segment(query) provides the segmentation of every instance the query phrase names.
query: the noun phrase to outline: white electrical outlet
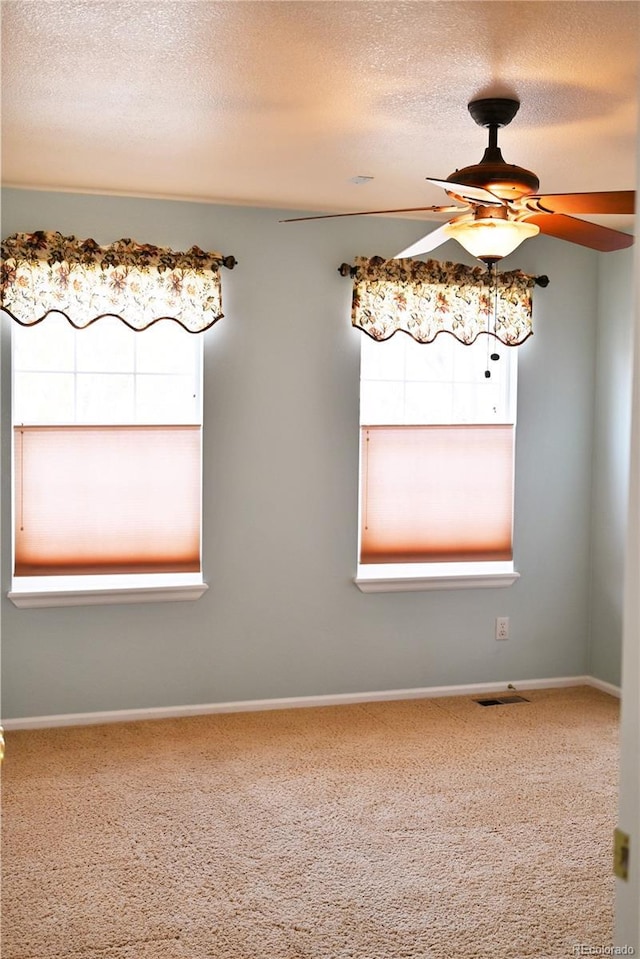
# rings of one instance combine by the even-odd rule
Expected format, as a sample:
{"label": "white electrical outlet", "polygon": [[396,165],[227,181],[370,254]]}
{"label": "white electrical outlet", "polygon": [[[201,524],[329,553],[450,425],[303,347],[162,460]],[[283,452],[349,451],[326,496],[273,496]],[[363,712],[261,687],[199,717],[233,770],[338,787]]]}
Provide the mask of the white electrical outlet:
{"label": "white electrical outlet", "polygon": [[508,640],[509,636],[509,617],[496,617],[496,640]]}

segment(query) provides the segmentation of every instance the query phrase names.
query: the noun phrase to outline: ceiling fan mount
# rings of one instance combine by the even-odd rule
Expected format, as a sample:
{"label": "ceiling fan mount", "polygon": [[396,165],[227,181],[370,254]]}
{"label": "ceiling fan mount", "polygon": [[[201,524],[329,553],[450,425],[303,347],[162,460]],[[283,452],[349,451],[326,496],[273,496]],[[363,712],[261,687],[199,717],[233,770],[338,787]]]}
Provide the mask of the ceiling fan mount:
{"label": "ceiling fan mount", "polygon": [[[518,111],[520,105],[518,100],[502,98],[486,98],[472,101],[468,105],[469,112],[477,124],[489,129],[489,142],[481,161],[477,164],[458,169],[447,178],[448,182],[485,189],[502,199],[512,201],[537,193],[540,185],[539,180],[535,173],[518,166],[505,162],[497,142],[497,130],[509,124]],[[463,197],[455,189],[447,190],[449,195],[464,202]]]}
{"label": "ceiling fan mount", "polygon": [[519,100],[504,98],[485,98],[472,101],[468,104],[468,111],[477,124],[486,128],[493,126],[500,128],[509,124],[518,112],[520,105]]}

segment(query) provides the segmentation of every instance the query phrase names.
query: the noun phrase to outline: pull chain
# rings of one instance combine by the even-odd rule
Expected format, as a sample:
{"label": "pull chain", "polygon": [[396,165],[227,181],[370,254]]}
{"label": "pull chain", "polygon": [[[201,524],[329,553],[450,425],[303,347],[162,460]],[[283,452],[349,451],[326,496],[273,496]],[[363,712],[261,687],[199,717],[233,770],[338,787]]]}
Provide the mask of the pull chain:
{"label": "pull chain", "polygon": [[491,377],[491,372],[489,368],[489,360],[496,361],[500,359],[500,355],[496,352],[489,353],[490,345],[490,337],[493,336],[494,340],[497,340],[496,332],[498,301],[498,280],[497,265],[494,261],[489,267],[491,274],[491,283],[489,295],[489,300],[493,307],[493,331],[491,328],[491,317],[492,315],[491,304],[488,310],[487,319],[487,354],[485,376],[487,379]]}

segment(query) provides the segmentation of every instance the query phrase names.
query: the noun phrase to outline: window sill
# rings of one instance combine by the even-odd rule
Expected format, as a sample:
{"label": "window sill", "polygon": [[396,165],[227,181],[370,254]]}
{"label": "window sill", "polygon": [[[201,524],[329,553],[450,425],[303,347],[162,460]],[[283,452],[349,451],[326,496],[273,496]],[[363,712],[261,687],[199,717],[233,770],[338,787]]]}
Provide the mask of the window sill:
{"label": "window sill", "polygon": [[60,607],[195,601],[202,596],[209,586],[198,577],[162,576],[113,577],[26,577],[19,582],[14,580],[13,587],[7,594],[10,601],[18,608],[45,608]]}
{"label": "window sill", "polygon": [[460,563],[458,564],[408,564],[402,567],[395,565],[375,565],[359,566],[354,583],[363,592],[384,592],[498,588],[511,586],[519,579],[520,574],[514,570],[511,563]]}

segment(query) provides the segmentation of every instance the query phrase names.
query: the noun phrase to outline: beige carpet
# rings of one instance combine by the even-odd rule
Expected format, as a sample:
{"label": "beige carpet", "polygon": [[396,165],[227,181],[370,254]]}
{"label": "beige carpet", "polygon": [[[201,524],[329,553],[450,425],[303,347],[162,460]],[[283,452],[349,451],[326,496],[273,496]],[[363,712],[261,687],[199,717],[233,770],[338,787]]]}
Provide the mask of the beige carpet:
{"label": "beige carpet", "polygon": [[215,716],[190,719],[9,733],[3,775],[3,959],[418,959],[570,959],[576,944],[612,945],[612,832],[616,819],[618,702],[591,688],[524,692],[533,702],[482,708],[467,697]]}

